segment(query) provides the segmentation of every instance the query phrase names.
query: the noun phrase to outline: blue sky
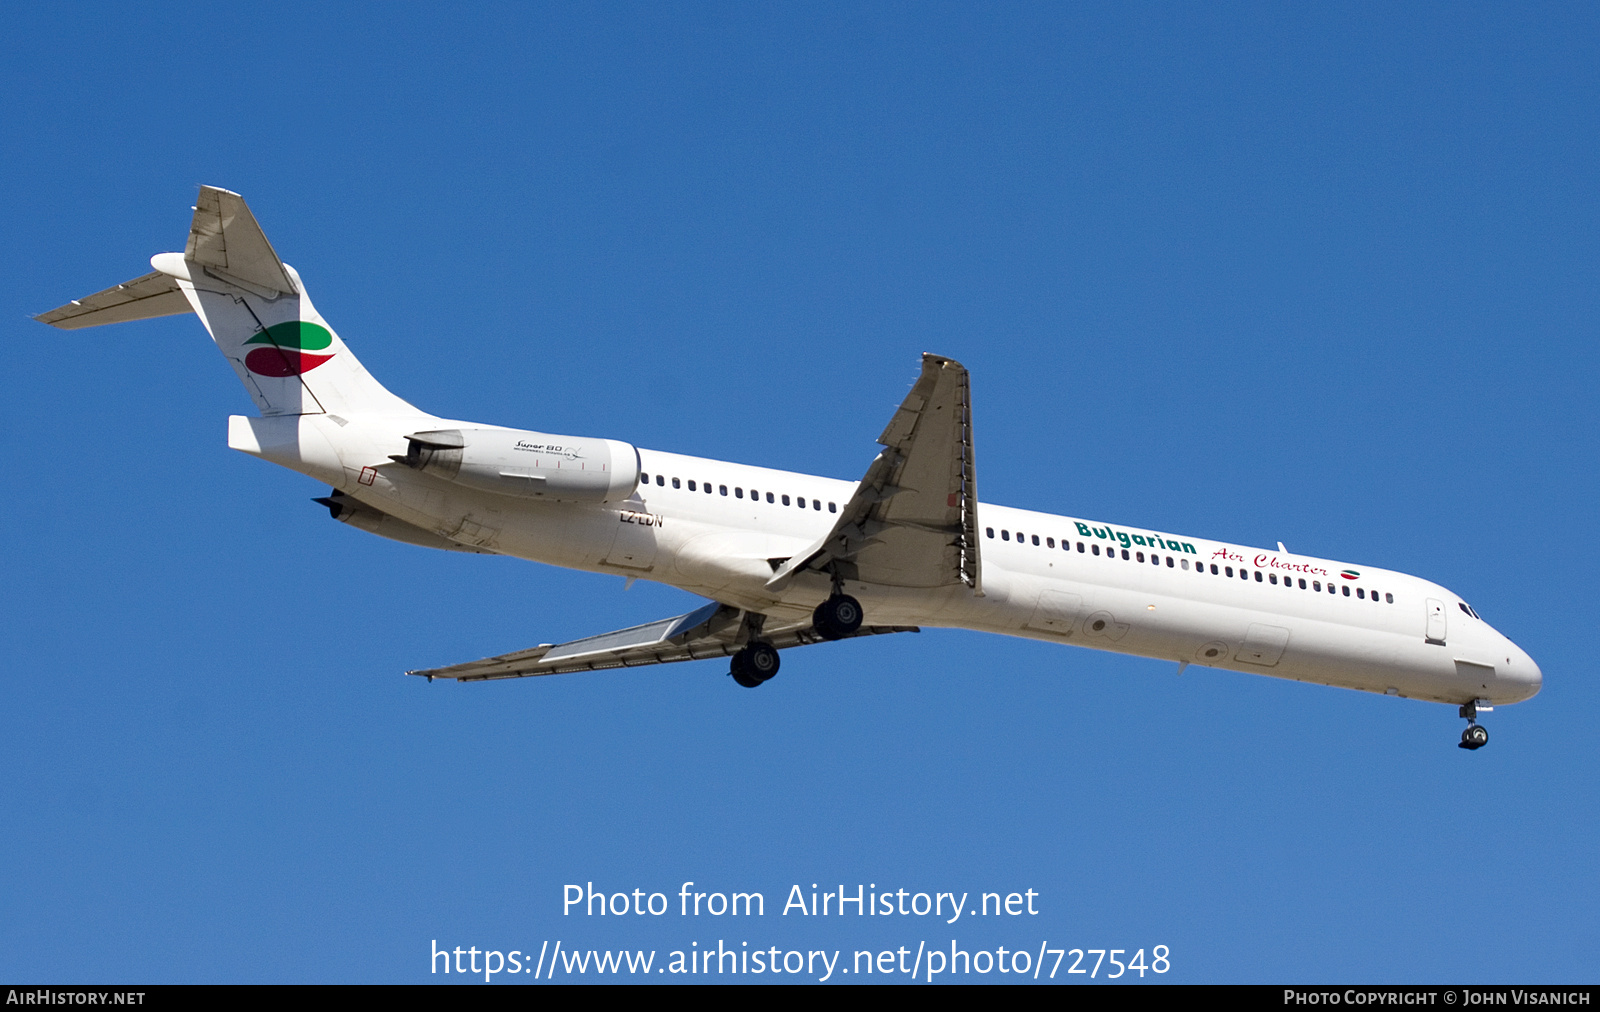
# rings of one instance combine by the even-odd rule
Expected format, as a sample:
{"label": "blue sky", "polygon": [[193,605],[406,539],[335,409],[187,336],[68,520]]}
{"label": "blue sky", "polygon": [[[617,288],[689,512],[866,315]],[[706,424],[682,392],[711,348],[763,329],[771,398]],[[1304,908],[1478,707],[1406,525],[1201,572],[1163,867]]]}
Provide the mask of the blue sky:
{"label": "blue sky", "polygon": [[[96,6],[11,11],[0,46],[7,376],[0,762],[0,977],[47,981],[424,981],[431,941],[482,949],[755,947],[810,948],[1171,948],[1170,981],[1593,981],[1598,943],[1592,625],[1596,555],[1597,14],[1579,5],[861,5],[361,6]],[[1488,718],[1491,747],[1466,754],[1451,708],[967,633],[946,630],[796,651],[767,687],[739,691],[716,662],[485,685],[426,684],[399,674],[680,613],[693,599],[658,585],[395,545],[329,521],[310,480],[227,450],[224,418],[252,407],[193,317],[58,334],[27,316],[144,272],[150,254],[181,247],[198,183],[239,190],[335,327],[386,385],[435,413],[855,479],[927,350],[972,369],[980,492],[984,500],[1396,568],[1451,586],[1542,664],[1544,692]],[[945,924],[909,917],[817,921],[776,913],[791,886],[816,883],[964,892],[1036,890],[1040,915]],[[767,896],[764,919],[562,917],[563,884],[675,894],[685,881]]]}

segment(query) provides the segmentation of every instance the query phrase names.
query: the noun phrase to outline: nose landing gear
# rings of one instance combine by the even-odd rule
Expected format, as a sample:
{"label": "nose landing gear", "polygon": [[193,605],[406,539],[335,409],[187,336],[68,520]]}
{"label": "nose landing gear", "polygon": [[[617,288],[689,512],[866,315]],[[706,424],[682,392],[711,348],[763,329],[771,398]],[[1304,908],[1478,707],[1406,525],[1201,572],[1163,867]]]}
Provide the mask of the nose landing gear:
{"label": "nose landing gear", "polygon": [[[1464,730],[1458,748],[1470,750],[1476,750],[1486,745],[1488,738],[1487,730],[1477,723],[1477,716],[1479,711],[1478,702],[1474,701],[1461,706],[1458,711],[1460,716],[1468,721],[1468,727]],[[1484,707],[1486,711],[1492,707]]]}

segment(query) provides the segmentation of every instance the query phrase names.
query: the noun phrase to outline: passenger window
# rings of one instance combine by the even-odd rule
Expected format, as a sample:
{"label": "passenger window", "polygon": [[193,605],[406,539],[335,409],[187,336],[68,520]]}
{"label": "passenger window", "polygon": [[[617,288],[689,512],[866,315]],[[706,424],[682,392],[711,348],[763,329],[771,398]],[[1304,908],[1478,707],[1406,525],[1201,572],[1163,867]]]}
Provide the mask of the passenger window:
{"label": "passenger window", "polygon": [[787,506],[791,505],[791,497],[784,493],[781,497],[781,501],[783,505]]}
{"label": "passenger window", "polygon": [[[1218,575],[1218,568],[1216,564],[1210,564],[1210,571],[1211,575]],[[1231,569],[1229,574],[1231,576]]]}
{"label": "passenger window", "polygon": [[1143,552],[1137,552],[1137,561],[1141,563],[1145,562],[1145,557]]}
{"label": "passenger window", "polygon": [[990,527],[986,527],[986,534],[988,538],[993,539],[995,536],[994,528]]}
{"label": "passenger window", "polygon": [[655,483],[659,486],[663,486],[665,483],[665,479],[661,474],[657,474],[655,478]]}
{"label": "passenger window", "polygon": [[1253,572],[1255,582],[1263,582],[1263,574],[1258,570]]}
{"label": "passenger window", "polygon": [[1299,589],[1306,589],[1307,585],[1306,581],[1302,577],[1298,581],[1298,585]]}
{"label": "passenger window", "polygon": [[1152,564],[1158,566],[1161,564],[1161,560],[1159,556],[1152,553],[1150,560]]}
{"label": "passenger window", "polygon": [[1040,540],[1039,536],[1035,534],[1031,536],[1031,541],[1034,546],[1040,546]]}
{"label": "passenger window", "polygon": [[1343,596],[1350,596],[1350,588],[1348,584],[1342,586],[1341,591],[1342,589]]}
{"label": "passenger window", "polygon": [[1096,545],[1091,545],[1092,554],[1096,555],[1096,556],[1100,555],[1100,546]]}
{"label": "passenger window", "polygon": [[1358,599],[1365,599],[1365,593],[1363,588],[1357,588],[1356,595]]}
{"label": "passenger window", "polygon": [[[1174,558],[1169,556],[1166,559],[1166,566],[1169,568],[1175,568]],[[1187,569],[1187,564],[1186,562],[1184,568]]]}
{"label": "passenger window", "polygon": [[1130,559],[1130,555],[1128,549],[1122,549],[1121,554],[1122,559],[1126,561]]}
{"label": "passenger window", "polygon": [[830,513],[837,513],[837,507],[835,503],[830,501],[828,505]]}
{"label": "passenger window", "polygon": [[735,487],[734,493],[736,498],[743,499],[744,497],[744,490],[740,487]]}
{"label": "passenger window", "polygon": [[1386,603],[1393,603],[1393,597],[1392,593],[1385,593],[1385,599]]}
{"label": "passenger window", "polygon": [[697,489],[695,480],[691,479],[687,482],[688,490],[692,491],[696,491]]}
{"label": "passenger window", "polygon": [[813,499],[812,502],[812,509],[820,511],[821,509],[821,501]]}
{"label": "passenger window", "polygon": [[[1181,570],[1182,569],[1186,571],[1189,569],[1189,562],[1186,558],[1180,561]],[[1169,558],[1169,560],[1169,566],[1171,563]]]}
{"label": "passenger window", "polygon": [[1226,567],[1225,574],[1226,572],[1226,576],[1231,578],[1234,574],[1232,567]]}
{"label": "passenger window", "polygon": [[1277,578],[1276,574],[1269,574],[1268,579],[1270,583],[1275,585],[1277,582]]}
{"label": "passenger window", "polygon": [[1055,540],[1052,538],[1046,538],[1046,546],[1053,549],[1055,546]]}
{"label": "passenger window", "polygon": [[1322,588],[1320,582],[1321,581],[1312,581],[1312,589],[1317,592],[1320,592]]}
{"label": "passenger window", "polygon": [[681,487],[679,478],[674,477],[671,483],[673,488],[677,489]]}
{"label": "passenger window", "polygon": [[703,483],[703,489],[705,493],[709,495],[714,493],[713,486],[709,483]]}
{"label": "passenger window", "polygon": [[806,508],[806,499],[803,497],[797,497],[796,502],[797,507],[802,509]]}
{"label": "passenger window", "polygon": [[650,484],[650,477],[647,473],[641,472],[641,482],[644,484]]}
{"label": "passenger window", "polygon": [[1085,552],[1085,546],[1083,542],[1078,542],[1076,545],[1078,553],[1082,553]]}
{"label": "passenger window", "polygon": [[1008,530],[1003,529],[1001,533],[1002,540],[1009,541],[1010,539],[1010,534]]}
{"label": "passenger window", "polygon": [[722,496],[727,496],[729,493],[728,487],[725,485],[719,485],[719,491]]}
{"label": "passenger window", "polygon": [[774,494],[768,491],[765,496],[766,502],[771,503],[775,503]]}

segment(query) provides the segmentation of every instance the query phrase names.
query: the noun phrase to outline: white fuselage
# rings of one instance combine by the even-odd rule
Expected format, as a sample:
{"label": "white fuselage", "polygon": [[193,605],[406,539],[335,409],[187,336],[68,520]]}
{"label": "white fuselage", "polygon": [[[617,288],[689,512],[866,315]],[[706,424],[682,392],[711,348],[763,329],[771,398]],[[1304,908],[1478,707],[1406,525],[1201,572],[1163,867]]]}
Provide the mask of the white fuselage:
{"label": "white fuselage", "polygon": [[[1529,656],[1440,585],[1401,573],[1096,521],[980,504],[981,596],[965,586],[922,588],[848,582],[844,588],[862,603],[869,624],[966,628],[1445,703],[1524,701],[1540,690],[1541,673]],[[780,592],[766,587],[778,562],[802,551],[831,529],[856,483],[643,449],[637,451],[644,479],[628,501],[591,505],[551,502],[475,490],[390,462],[390,455],[405,453],[407,432],[465,424],[424,416],[354,418],[308,415],[230,420],[230,445],[319,478],[365,504],[458,544],[564,567],[648,579],[775,617],[802,619],[831,592],[826,576],[804,572]]]}

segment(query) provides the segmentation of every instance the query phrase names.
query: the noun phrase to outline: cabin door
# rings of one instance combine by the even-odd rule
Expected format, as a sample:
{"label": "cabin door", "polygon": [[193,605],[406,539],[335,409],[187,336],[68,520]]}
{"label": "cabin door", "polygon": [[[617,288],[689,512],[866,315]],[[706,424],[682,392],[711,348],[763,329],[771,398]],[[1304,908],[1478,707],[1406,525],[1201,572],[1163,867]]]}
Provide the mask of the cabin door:
{"label": "cabin door", "polygon": [[1434,599],[1427,599],[1426,631],[1426,641],[1433,644],[1444,645],[1446,640],[1447,624],[1447,614],[1444,602]]}

